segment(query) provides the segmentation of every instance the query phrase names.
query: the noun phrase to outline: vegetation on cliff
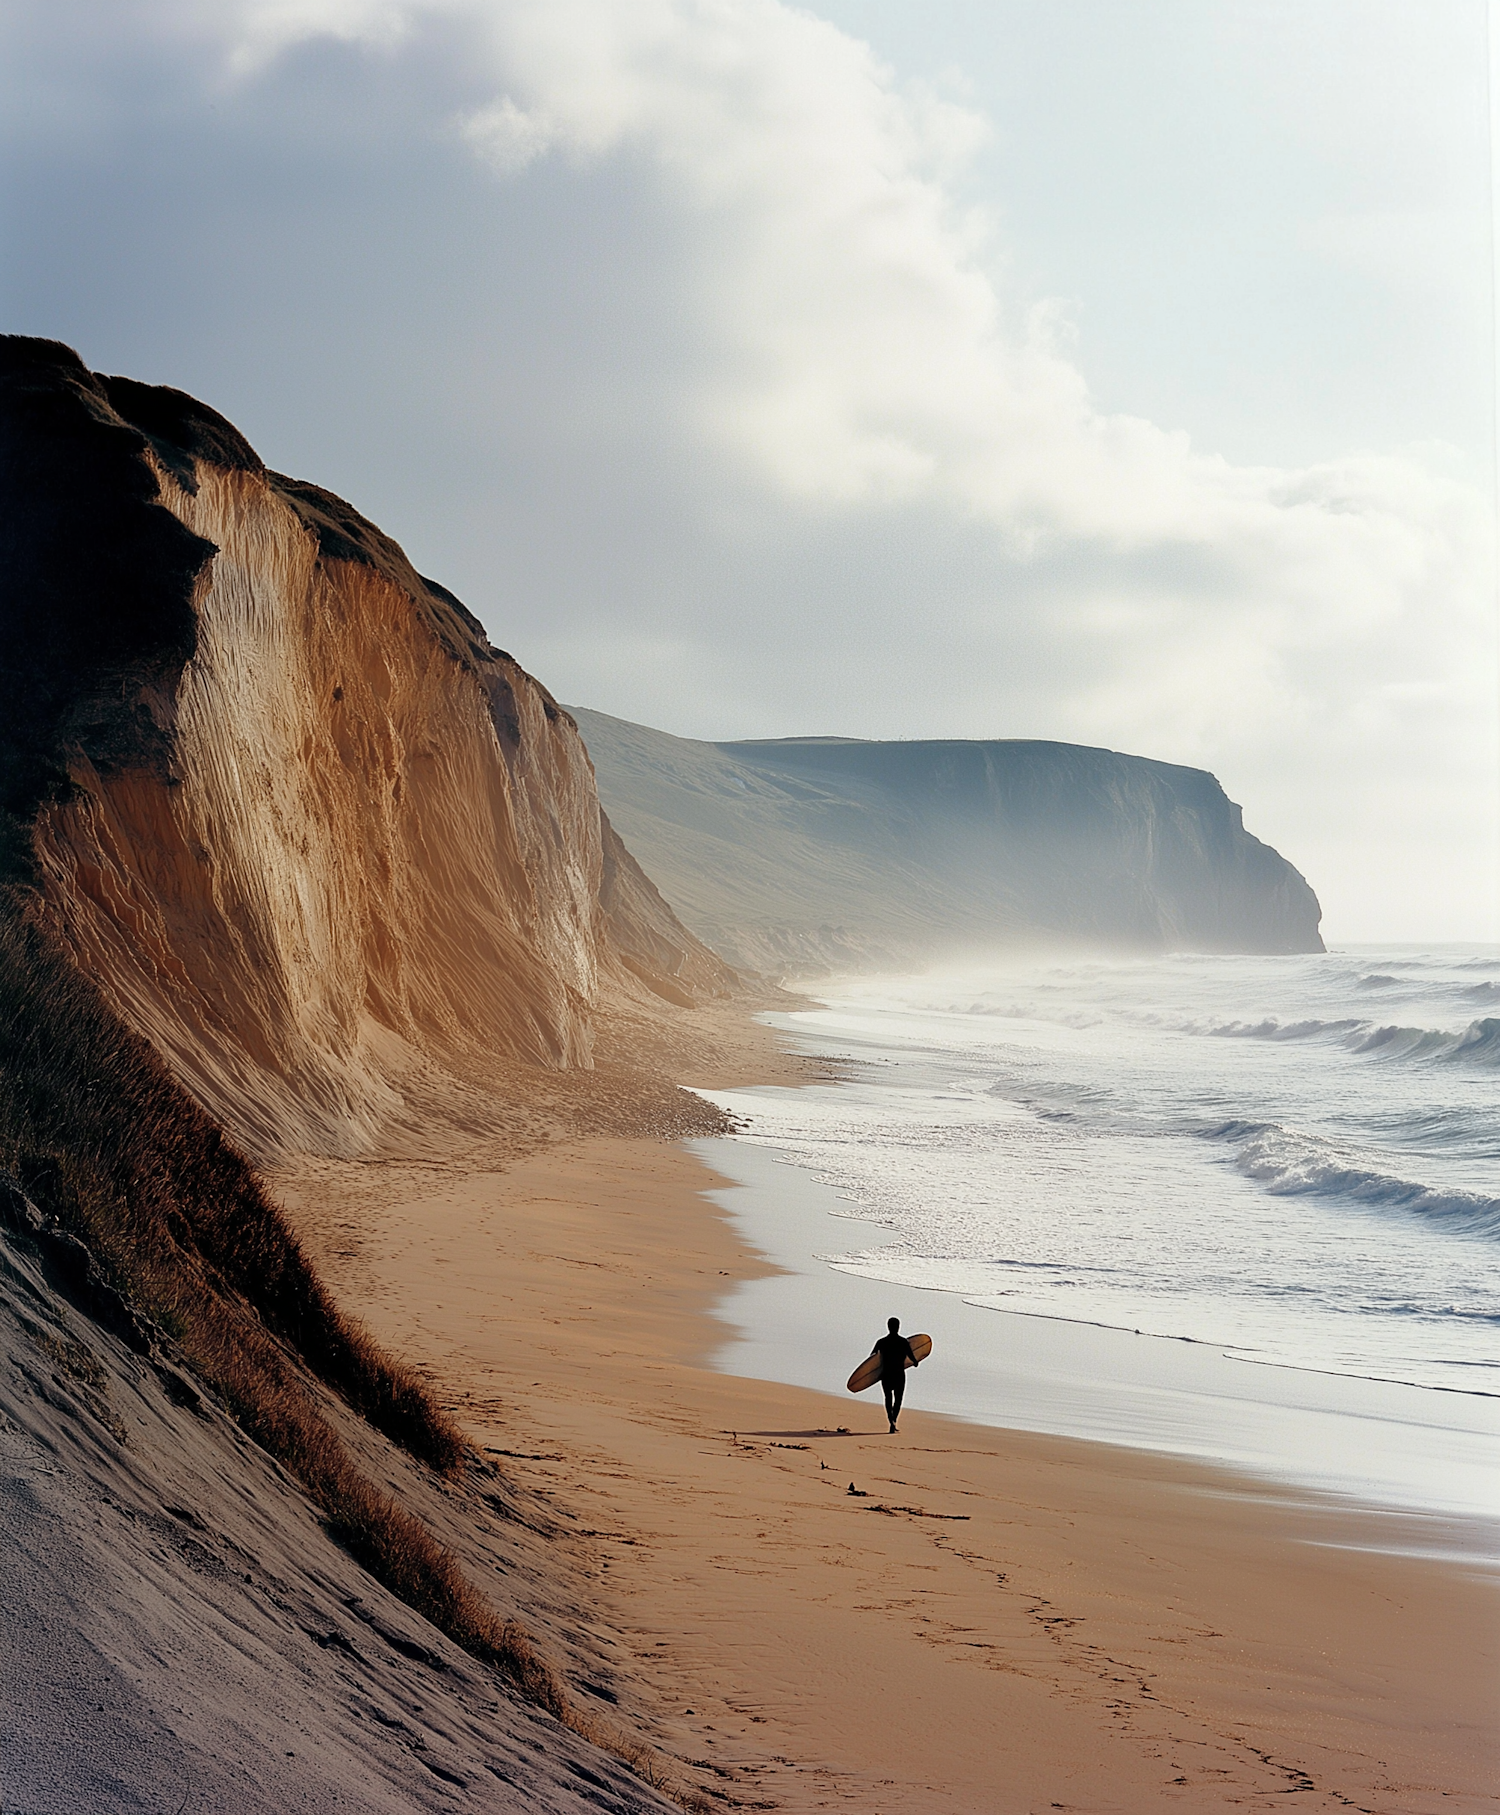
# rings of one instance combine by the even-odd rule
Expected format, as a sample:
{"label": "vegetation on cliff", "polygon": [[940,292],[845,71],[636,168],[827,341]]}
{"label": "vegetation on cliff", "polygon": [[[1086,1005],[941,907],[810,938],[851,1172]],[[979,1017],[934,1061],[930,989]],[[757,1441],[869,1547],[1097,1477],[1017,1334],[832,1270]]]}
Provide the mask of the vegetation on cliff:
{"label": "vegetation on cliff", "polygon": [[733,975],[676,922],[604,821],[576,726],[445,590],[416,576],[397,546],[330,493],[271,474],[230,423],[181,393],[92,374],[59,343],[0,337],[0,559],[0,1222],[61,1294],[192,1394],[183,1366],[301,1483],[341,1545],[380,1581],[476,1658],[505,1672],[530,1699],[653,1778],[650,1756],[575,1707],[524,1631],[471,1585],[454,1556],[361,1465],[337,1430],[324,1389],[436,1474],[460,1482],[470,1461],[462,1434],[413,1370],[385,1354],[330,1298],[255,1168],[284,1150],[366,1150],[444,1075],[472,1095],[517,1067],[587,1067],[599,1006],[690,1004],[734,987]]}

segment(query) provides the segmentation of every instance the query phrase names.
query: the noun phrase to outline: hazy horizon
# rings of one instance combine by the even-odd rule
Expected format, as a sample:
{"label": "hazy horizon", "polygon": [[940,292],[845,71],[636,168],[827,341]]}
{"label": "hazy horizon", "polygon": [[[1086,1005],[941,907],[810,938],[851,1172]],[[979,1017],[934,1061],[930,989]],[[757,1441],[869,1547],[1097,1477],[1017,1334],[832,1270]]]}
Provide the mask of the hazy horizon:
{"label": "hazy horizon", "polygon": [[1485,5],[1336,0],[1312,9],[1244,0],[900,5],[749,0],[77,0],[5,7],[5,329],[68,340],[93,367],[188,390],[232,418],[270,463],[345,495],[465,601],[554,695],[685,737],[1048,738],[1207,769],[1321,896],[1329,943],[1497,938],[1493,201]]}

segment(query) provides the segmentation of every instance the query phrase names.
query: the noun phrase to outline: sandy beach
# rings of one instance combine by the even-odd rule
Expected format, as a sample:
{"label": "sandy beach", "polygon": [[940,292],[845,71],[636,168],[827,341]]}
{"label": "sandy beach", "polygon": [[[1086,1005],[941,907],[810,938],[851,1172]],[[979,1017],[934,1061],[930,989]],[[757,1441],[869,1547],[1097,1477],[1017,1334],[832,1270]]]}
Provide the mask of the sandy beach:
{"label": "sandy beach", "polygon": [[418,1363],[500,1467],[546,1499],[564,1533],[551,1547],[615,1642],[611,1714],[680,1762],[682,1780],[740,1807],[964,1812],[1254,1809],[1473,1810],[1496,1808],[1497,1580],[1448,1562],[1378,1553],[1377,1514],[1154,1453],[977,1426],[911,1409],[892,1438],[877,1403],[724,1375],[706,1364],[725,1333],[713,1310],[726,1286],[766,1268],[704,1191],[721,1183],[684,1147],[661,1138],[566,1138],[513,1159],[301,1163],[275,1181],[324,1277],[382,1341]]}
{"label": "sandy beach", "polygon": [[[827,0],[21,0],[1,70],[10,237],[0,394],[0,1815],[1500,1815],[1500,709],[1499,0],[1006,0],[934,7]],[[929,1341],[898,1420],[844,1385],[892,1325]]]}

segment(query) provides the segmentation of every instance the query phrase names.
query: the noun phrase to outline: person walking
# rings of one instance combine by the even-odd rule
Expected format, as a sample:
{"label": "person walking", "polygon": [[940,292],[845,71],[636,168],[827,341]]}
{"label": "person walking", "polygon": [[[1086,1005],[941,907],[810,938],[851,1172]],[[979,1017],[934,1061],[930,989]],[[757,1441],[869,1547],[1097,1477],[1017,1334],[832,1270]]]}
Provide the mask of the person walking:
{"label": "person walking", "polygon": [[904,1393],[906,1367],[920,1365],[908,1339],[899,1333],[899,1319],[894,1316],[888,1319],[888,1334],[876,1342],[871,1353],[880,1357],[881,1370],[880,1377],[891,1434],[895,1434]]}

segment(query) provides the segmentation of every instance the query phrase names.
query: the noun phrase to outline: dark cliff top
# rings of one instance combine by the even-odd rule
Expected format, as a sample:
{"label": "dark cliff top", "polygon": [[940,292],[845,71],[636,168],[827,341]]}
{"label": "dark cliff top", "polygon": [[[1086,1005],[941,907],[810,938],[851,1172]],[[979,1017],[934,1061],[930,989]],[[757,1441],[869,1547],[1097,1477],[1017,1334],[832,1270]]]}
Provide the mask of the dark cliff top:
{"label": "dark cliff top", "polygon": [[322,559],[346,561],[372,567],[408,595],[449,653],[466,666],[481,666],[495,660],[510,662],[514,659],[492,647],[480,622],[451,591],[417,573],[401,546],[341,497],[319,486],[272,471],[267,475],[273,488],[292,507],[306,527],[316,536]]}
{"label": "dark cliff top", "polygon": [[123,377],[99,377],[95,380],[116,412],[145,435],[165,467],[189,494],[196,492],[195,459],[227,469],[264,473],[264,464],[244,436],[225,417],[185,393],[165,386],[154,386]]}
{"label": "dark cliff top", "polygon": [[160,500],[159,466],[189,495],[198,489],[198,463],[264,478],[316,538],[321,559],[368,565],[401,589],[450,656],[465,666],[495,674],[514,660],[491,646],[479,622],[450,591],[418,574],[398,544],[334,493],[269,471],[244,435],[221,414],[180,390],[92,372],[72,347],[41,337],[0,335],[0,829],[0,877],[27,872],[30,821],[42,801],[68,791],[68,762],[80,751],[98,766],[171,766],[162,708],[196,645],[195,583],[218,549],[192,532]]}
{"label": "dark cliff top", "polygon": [[[158,480],[145,456],[154,439],[117,409],[106,381],[91,373],[72,349],[47,339],[0,336],[0,712],[0,870],[11,875],[27,869],[28,821],[42,801],[68,788],[65,748],[83,747],[97,763],[161,763],[164,740],[143,695],[179,670],[196,646],[193,582],[216,551],[157,502]],[[219,433],[207,412],[202,433]]]}

